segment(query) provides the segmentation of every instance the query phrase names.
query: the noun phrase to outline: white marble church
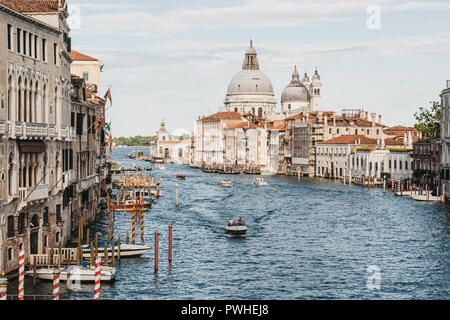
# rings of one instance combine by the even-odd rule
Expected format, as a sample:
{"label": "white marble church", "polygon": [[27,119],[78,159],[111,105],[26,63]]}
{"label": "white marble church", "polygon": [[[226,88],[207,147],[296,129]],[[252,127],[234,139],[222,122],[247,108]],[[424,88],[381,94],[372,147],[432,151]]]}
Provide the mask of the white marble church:
{"label": "white marble church", "polygon": [[242,70],[237,73],[230,82],[224,104],[219,111],[224,112],[238,112],[241,114],[252,114],[269,121],[276,120],[281,120],[291,115],[301,112],[309,112],[318,111],[321,106],[322,84],[317,69],[314,74],[311,82],[306,72],[301,80],[298,72],[295,66],[291,82],[286,86],[281,95],[281,110],[277,111],[277,104],[271,80],[260,68],[256,52],[251,41],[243,62]]}

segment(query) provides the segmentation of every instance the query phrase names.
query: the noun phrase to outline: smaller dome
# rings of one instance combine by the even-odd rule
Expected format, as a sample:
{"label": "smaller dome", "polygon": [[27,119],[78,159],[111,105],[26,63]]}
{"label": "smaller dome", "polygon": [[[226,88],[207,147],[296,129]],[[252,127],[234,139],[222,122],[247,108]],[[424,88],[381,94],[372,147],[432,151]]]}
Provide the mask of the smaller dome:
{"label": "smaller dome", "polygon": [[308,103],[308,94],[306,89],[302,86],[298,87],[299,86],[287,86],[283,91],[281,97],[281,103],[292,102],[303,102]]}
{"label": "smaller dome", "polygon": [[246,54],[256,55],[257,54],[255,49],[254,49],[252,44],[252,40],[250,40],[250,46],[248,50],[247,49]]}

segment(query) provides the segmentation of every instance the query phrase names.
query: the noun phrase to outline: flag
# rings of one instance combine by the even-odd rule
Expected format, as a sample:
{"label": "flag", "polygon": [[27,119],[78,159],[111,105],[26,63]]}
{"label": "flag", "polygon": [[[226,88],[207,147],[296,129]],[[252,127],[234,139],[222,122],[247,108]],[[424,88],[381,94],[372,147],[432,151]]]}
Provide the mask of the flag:
{"label": "flag", "polygon": [[109,123],[105,126],[105,129],[107,129],[107,132],[110,133],[111,131],[111,122]]}
{"label": "flag", "polygon": [[109,137],[109,151],[111,155],[112,153],[112,144],[113,142],[112,135],[110,132]]}
{"label": "flag", "polygon": [[106,100],[107,102],[108,98],[112,107],[112,97],[110,89],[109,88],[104,97],[105,102]]}
{"label": "flag", "polygon": [[94,123],[95,130],[97,133],[99,126],[99,121],[101,121],[102,128],[104,125],[104,118],[103,118],[105,111],[103,111],[101,115],[96,119]]}

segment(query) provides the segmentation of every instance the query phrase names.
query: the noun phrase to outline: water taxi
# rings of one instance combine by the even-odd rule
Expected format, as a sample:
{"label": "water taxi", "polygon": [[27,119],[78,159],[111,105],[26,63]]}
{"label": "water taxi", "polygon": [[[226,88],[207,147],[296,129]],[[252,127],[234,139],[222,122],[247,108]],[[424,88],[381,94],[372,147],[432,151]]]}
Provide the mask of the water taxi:
{"label": "water taxi", "polygon": [[424,194],[414,194],[414,192],[411,196],[415,201],[428,202],[435,202],[442,201],[442,197],[434,196],[433,196],[431,191],[429,191]]}
{"label": "water taxi", "polygon": [[231,235],[245,235],[248,229],[246,225],[245,227],[245,224],[241,223],[229,223],[225,228],[227,233]]}
{"label": "water taxi", "polygon": [[221,185],[224,187],[231,187],[232,185],[232,181],[228,179],[224,179],[221,181]]}
{"label": "water taxi", "polygon": [[259,178],[257,176],[254,180],[254,184],[258,186],[266,186],[268,185],[267,181],[263,178]]}

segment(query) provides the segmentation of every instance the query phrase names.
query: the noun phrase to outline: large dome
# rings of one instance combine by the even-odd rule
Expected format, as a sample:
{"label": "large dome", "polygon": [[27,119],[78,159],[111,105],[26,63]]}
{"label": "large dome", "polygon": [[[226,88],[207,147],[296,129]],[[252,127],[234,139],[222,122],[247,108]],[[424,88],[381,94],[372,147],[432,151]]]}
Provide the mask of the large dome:
{"label": "large dome", "polygon": [[274,93],[272,84],[270,80],[262,71],[258,70],[242,70],[236,74],[231,81],[228,88],[228,95],[235,94],[266,94],[273,95]]}

